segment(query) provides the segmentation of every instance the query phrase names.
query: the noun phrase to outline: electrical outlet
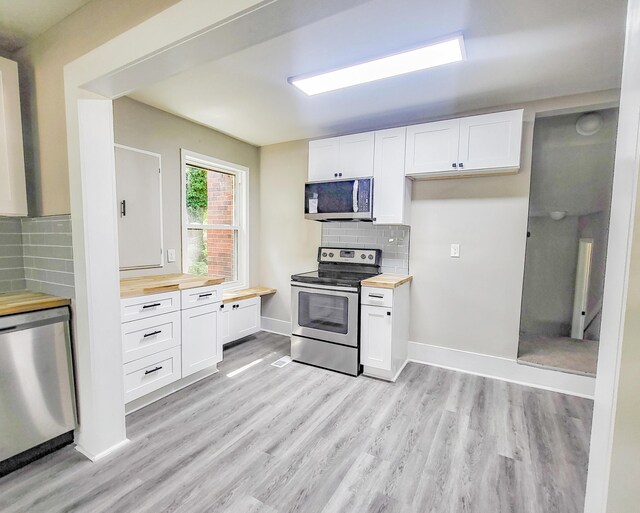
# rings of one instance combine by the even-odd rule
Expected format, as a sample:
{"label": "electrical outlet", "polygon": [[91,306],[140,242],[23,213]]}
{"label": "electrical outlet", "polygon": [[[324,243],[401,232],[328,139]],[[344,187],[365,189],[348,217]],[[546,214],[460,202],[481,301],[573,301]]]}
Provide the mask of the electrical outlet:
{"label": "electrical outlet", "polygon": [[175,262],[176,258],[176,254],[175,249],[168,249],[167,252],[167,262],[170,263]]}
{"label": "electrical outlet", "polygon": [[459,258],[460,256],[460,244],[456,243],[450,245],[450,257],[455,258]]}

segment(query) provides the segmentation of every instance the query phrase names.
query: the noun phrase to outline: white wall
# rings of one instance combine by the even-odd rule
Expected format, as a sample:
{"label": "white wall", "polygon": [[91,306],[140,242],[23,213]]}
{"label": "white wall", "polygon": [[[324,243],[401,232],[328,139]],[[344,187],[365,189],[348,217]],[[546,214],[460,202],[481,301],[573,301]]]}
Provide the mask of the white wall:
{"label": "white wall", "polygon": [[262,285],[278,288],[277,294],[263,299],[262,316],[290,323],[290,276],[296,273],[317,269],[317,251],[321,238],[321,223],[304,219],[303,211],[304,184],[307,177],[308,155],[308,144],[306,140],[266,146],[260,149],[260,205],[261,231],[259,255],[260,281]]}
{"label": "white wall", "polygon": [[181,219],[181,172],[180,149],[184,148],[213,157],[245,166],[250,169],[249,184],[249,200],[250,248],[249,269],[251,285],[258,285],[258,254],[255,250],[259,244],[260,221],[259,166],[259,153],[258,148],[211,129],[138,102],[126,97],[114,101],[114,127],[116,143],[161,154],[162,163],[163,241],[165,250],[171,248],[176,249],[176,263],[166,263],[166,250],[164,268],[129,271],[121,272],[122,277],[137,276],[141,275],[182,272],[180,259],[182,230]]}

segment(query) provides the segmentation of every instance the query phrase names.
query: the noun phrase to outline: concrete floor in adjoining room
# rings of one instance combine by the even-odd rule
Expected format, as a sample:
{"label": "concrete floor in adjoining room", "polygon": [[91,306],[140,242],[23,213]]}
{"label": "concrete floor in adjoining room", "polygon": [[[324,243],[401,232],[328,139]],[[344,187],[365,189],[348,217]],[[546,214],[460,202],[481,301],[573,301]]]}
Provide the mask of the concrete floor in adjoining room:
{"label": "concrete floor in adjoining room", "polygon": [[[131,443],[122,452],[93,464],[69,446],[0,480],[0,510],[4,512],[95,512],[214,512],[218,513],[295,512],[469,512],[582,513],[584,499],[592,405],[588,400],[413,363],[409,364],[395,385],[363,377],[355,378],[293,362],[280,369],[269,364],[289,352],[289,338],[262,332],[239,345],[226,349],[219,373],[130,415],[126,420]],[[260,362],[233,376],[227,374],[261,358]]]}

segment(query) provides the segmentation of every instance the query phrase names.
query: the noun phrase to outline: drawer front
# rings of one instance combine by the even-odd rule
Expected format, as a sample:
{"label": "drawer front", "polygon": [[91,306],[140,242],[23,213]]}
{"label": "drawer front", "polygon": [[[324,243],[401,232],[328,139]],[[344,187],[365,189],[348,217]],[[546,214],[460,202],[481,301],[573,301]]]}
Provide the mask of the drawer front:
{"label": "drawer front", "polygon": [[123,362],[126,363],[181,345],[181,317],[180,312],[169,313],[122,324]]}
{"label": "drawer front", "polygon": [[182,310],[186,309],[215,303],[222,301],[222,286],[220,285],[213,286],[201,287],[181,291]]}
{"label": "drawer front", "polygon": [[180,310],[180,291],[148,295],[122,299],[121,302],[121,322],[128,322],[155,316]]}
{"label": "drawer front", "polygon": [[129,402],[152,392],[181,378],[181,360],[180,347],[175,347],[168,350],[157,353],[131,362],[124,365],[124,377],[125,403]]}
{"label": "drawer front", "polygon": [[361,292],[361,305],[383,306],[388,308],[392,307],[393,299],[393,289],[389,289],[369,287],[362,287]]}

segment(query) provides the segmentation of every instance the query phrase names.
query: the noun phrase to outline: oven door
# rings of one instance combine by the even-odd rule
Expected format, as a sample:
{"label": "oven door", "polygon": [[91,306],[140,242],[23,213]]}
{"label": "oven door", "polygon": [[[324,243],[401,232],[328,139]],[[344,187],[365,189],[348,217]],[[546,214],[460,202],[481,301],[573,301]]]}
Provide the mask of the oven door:
{"label": "oven door", "polygon": [[302,285],[298,282],[292,282],[292,334],[355,347],[358,347],[358,321],[359,295],[357,289],[353,288],[307,284]]}

